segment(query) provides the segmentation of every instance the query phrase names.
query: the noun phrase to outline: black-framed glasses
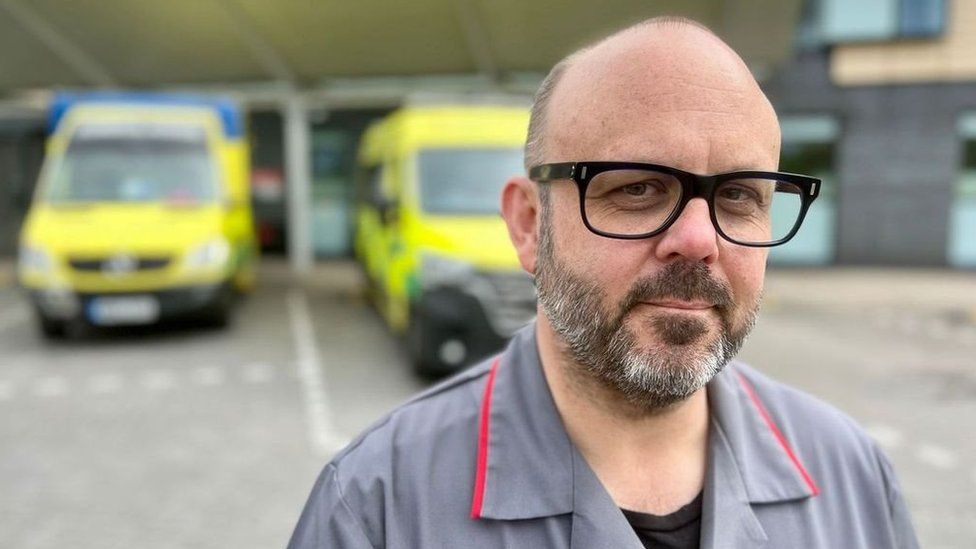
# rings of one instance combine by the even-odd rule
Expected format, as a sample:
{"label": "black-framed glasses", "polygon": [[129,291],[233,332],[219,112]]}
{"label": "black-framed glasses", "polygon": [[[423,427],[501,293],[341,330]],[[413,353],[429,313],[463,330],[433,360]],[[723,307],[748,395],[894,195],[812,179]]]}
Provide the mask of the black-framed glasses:
{"label": "black-framed glasses", "polygon": [[540,165],[530,168],[529,177],[540,184],[571,179],[578,187],[582,220],[587,228],[595,234],[617,239],[639,239],[652,237],[665,231],[674,223],[692,198],[704,198],[708,204],[711,220],[716,230],[724,239],[739,245],[755,247],[770,247],[786,243],[796,234],[810,205],[819,194],[821,180],[812,177],[787,173],[756,171],[742,171],[711,175],[700,175],[661,165],[631,162],[567,162]]}

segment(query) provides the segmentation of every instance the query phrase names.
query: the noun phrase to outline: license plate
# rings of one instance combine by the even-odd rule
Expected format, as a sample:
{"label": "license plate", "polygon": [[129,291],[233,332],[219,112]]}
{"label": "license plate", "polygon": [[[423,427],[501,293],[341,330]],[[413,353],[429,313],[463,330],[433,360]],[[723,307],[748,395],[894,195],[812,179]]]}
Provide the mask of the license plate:
{"label": "license plate", "polygon": [[154,296],[121,296],[119,297],[99,297],[91,300],[87,309],[89,321],[96,325],[107,326],[133,324],[147,324],[155,322],[159,317],[159,302]]}

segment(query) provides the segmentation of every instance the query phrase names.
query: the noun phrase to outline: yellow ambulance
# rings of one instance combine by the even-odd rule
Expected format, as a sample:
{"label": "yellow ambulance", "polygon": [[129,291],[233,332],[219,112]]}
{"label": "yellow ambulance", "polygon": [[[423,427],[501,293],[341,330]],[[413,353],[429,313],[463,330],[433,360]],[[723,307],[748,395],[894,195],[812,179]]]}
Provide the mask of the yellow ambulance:
{"label": "yellow ambulance", "polygon": [[535,291],[532,279],[520,267],[500,214],[500,192],[508,177],[523,172],[522,150],[528,123],[527,107],[480,105],[407,106],[376,123],[365,133],[360,150],[354,249],[369,282],[370,294],[391,330],[404,338],[414,369],[425,376],[452,372],[500,349],[513,332],[531,320],[535,312]]}
{"label": "yellow ambulance", "polygon": [[36,192],[21,233],[18,267],[19,284],[28,291],[43,335],[60,338],[71,325],[119,326],[153,323],[167,318],[196,317],[221,326],[228,321],[235,295],[253,288],[258,248],[253,228],[249,189],[249,157],[240,109],[230,100],[180,95],[102,92],[58,95],[52,103],[49,120],[50,135]]}

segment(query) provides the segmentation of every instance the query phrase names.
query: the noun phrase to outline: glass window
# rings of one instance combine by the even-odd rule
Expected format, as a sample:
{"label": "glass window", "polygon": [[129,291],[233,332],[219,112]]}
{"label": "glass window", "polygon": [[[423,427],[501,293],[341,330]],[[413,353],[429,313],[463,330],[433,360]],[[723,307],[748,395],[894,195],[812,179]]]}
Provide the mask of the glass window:
{"label": "glass window", "polygon": [[942,33],[944,26],[945,9],[944,0],[901,0],[899,19],[899,35],[905,37],[926,37],[937,36]]}
{"label": "glass window", "polygon": [[316,257],[335,257],[347,254],[350,242],[351,217],[348,210],[352,187],[350,181],[355,160],[355,141],[356,135],[353,130],[341,127],[329,127],[319,126],[313,128],[311,157],[313,179],[312,184],[312,201],[310,205],[312,220],[312,239]]}
{"label": "glass window", "polygon": [[507,180],[512,176],[524,173],[522,148],[517,147],[505,148],[481,148],[473,149],[451,148],[421,150],[418,156],[418,166],[421,206],[425,212],[436,214],[458,214],[462,215],[479,214],[497,214],[500,210],[500,193]]}
{"label": "glass window", "polygon": [[818,197],[811,206],[797,235],[787,244],[770,250],[770,263],[784,265],[819,265],[832,263],[835,255],[836,225],[836,180],[834,170],[837,137],[839,133],[837,121],[830,116],[814,115],[795,115],[781,117],[782,145],[779,170],[813,176],[822,179],[822,186]]}
{"label": "glass window", "polygon": [[821,6],[821,17],[824,38],[828,43],[887,39],[896,36],[898,25],[898,7],[897,0],[823,0]]}
{"label": "glass window", "polygon": [[963,143],[963,165],[955,185],[953,200],[950,208],[947,257],[949,264],[958,267],[976,267],[976,238],[972,238],[976,233],[976,113],[968,113],[959,120],[958,129]]}
{"label": "glass window", "polygon": [[944,0],[821,0],[818,6],[820,33],[822,40],[827,44],[850,42],[894,40],[900,38],[915,38],[934,37],[940,35],[944,30],[946,13]]}
{"label": "glass window", "polygon": [[45,199],[55,203],[84,202],[211,202],[219,197],[213,160],[209,153],[203,127],[163,124],[89,124],[80,126],[71,137],[65,154],[54,168],[45,193]]}

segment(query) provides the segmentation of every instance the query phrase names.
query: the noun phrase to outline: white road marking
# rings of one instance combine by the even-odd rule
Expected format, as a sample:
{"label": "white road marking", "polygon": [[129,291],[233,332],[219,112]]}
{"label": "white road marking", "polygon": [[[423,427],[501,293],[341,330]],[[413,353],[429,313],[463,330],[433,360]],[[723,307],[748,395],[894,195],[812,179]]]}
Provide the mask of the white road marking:
{"label": "white road marking", "polygon": [[4,311],[4,314],[0,318],[0,332],[10,329],[18,325],[23,324],[29,320],[29,310],[25,307],[16,305]]}
{"label": "white road marking", "polygon": [[334,429],[331,411],[327,397],[327,387],[306,298],[301,290],[293,289],[288,293],[287,300],[294,340],[299,378],[303,389],[302,393],[306,415],[307,435],[314,451],[322,455],[329,455],[346,442]]}
{"label": "white road marking", "polygon": [[931,444],[923,443],[918,446],[916,453],[916,457],[921,461],[926,464],[939,469],[946,470],[954,469],[958,464],[958,458],[952,451],[943,447]]}
{"label": "white road marking", "polygon": [[152,370],[145,373],[142,379],[142,383],[145,388],[152,391],[163,391],[168,390],[174,387],[176,383],[176,378],[174,372],[167,370]]}
{"label": "white road marking", "polygon": [[13,388],[11,383],[3,381],[0,381],[0,401],[4,401],[12,399],[14,393]]}
{"label": "white road marking", "polygon": [[889,329],[893,327],[895,323],[895,312],[889,309],[880,309],[875,311],[874,322],[879,328],[885,329]]}
{"label": "white road marking", "polygon": [[891,426],[882,424],[866,426],[867,433],[878,442],[883,448],[890,450],[899,447],[903,440],[903,436],[901,432]]}
{"label": "white road marking", "polygon": [[63,377],[59,376],[50,376],[37,381],[34,387],[34,394],[39,397],[48,398],[64,396],[67,393],[69,388],[67,380]]}
{"label": "white road marking", "polygon": [[898,318],[898,327],[902,332],[913,333],[918,331],[920,324],[919,319],[911,313],[907,313]]}
{"label": "white road marking", "polygon": [[214,366],[204,366],[206,367],[201,367],[191,372],[190,377],[193,383],[203,386],[215,386],[223,384],[225,381],[225,376],[224,372],[220,367]]}
{"label": "white road marking", "polygon": [[254,363],[246,366],[243,373],[243,378],[246,383],[257,384],[270,382],[272,380],[274,373],[272,366],[265,363]]}
{"label": "white road marking", "polygon": [[927,327],[927,334],[934,339],[941,340],[947,340],[951,338],[952,334],[951,327],[947,321],[943,319],[934,319]]}
{"label": "white road marking", "polygon": [[95,394],[107,394],[116,393],[122,390],[123,386],[123,380],[120,375],[111,373],[97,375],[90,380],[88,386],[89,391]]}

